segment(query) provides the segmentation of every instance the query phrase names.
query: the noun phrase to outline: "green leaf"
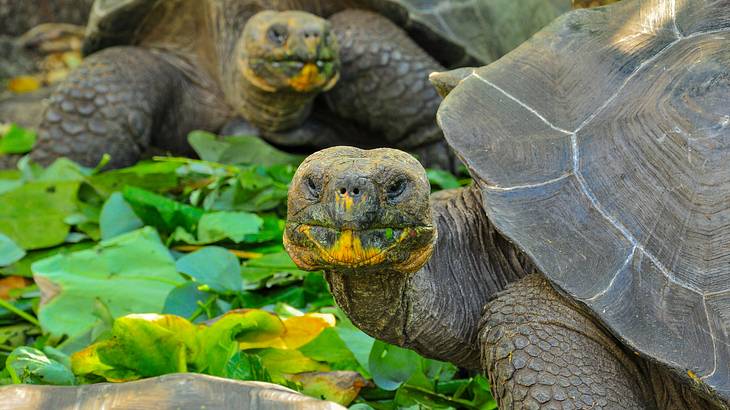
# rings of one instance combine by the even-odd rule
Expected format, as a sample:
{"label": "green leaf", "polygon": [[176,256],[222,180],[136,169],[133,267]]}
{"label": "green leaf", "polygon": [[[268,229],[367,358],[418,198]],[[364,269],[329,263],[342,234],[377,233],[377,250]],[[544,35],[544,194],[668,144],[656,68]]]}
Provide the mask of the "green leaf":
{"label": "green leaf", "polygon": [[15,124],[10,124],[10,125],[0,138],[0,154],[4,153],[7,154],[23,154],[31,151],[36,141],[36,134],[35,132],[21,127]]}
{"label": "green leaf", "polygon": [[74,373],[81,376],[96,375],[111,381],[126,381],[172,373],[187,371],[189,358],[197,355],[200,349],[197,337],[197,327],[181,317],[170,315],[144,314],[132,314],[115,320],[109,339],[96,343],[72,355],[72,365]]}
{"label": "green leaf", "polygon": [[176,263],[176,267],[178,271],[191,277],[197,282],[208,286],[214,291],[220,293],[233,293],[242,290],[241,269],[237,258],[232,253],[225,249],[220,247],[206,247],[182,257]]}
{"label": "green leaf", "polygon": [[273,348],[260,350],[257,354],[261,359],[264,366],[274,378],[281,378],[286,374],[294,374],[303,372],[318,371],[329,371],[327,366],[312,359],[306,356],[299,351],[295,350],[288,350]]}
{"label": "green leaf", "polygon": [[313,340],[298,349],[304,355],[320,362],[325,362],[329,364],[333,370],[350,370],[362,372],[363,370],[355,357],[348,347],[339,336],[337,332],[334,328],[326,328]]}
{"label": "green leaf", "polygon": [[198,225],[198,241],[202,243],[213,243],[227,238],[237,243],[244,241],[250,235],[258,233],[263,224],[263,220],[255,214],[244,212],[214,212],[204,214],[201,218]]}
{"label": "green leaf", "polygon": [[32,182],[0,195],[0,232],[8,236],[22,248],[28,250],[44,248],[60,244],[64,242],[70,230],[70,226],[63,220],[76,211],[76,195],[80,182]]}
{"label": "green leaf", "polygon": [[144,226],[142,220],[137,216],[129,205],[124,199],[121,193],[115,191],[103,205],[100,216],[100,222],[101,238],[104,240],[110,239],[121,234],[136,230]]}
{"label": "green leaf", "polygon": [[37,181],[57,182],[64,181],[83,181],[91,174],[92,170],[82,166],[66,158],[60,158],[55,160],[52,164],[42,171],[37,177]]}
{"label": "green leaf", "polygon": [[277,164],[289,164],[298,165],[304,158],[303,156],[288,154],[273,147],[257,137],[251,136],[236,136],[220,137],[204,131],[192,131],[187,140],[202,160],[227,164],[258,164],[264,166],[269,166]]}
{"label": "green leaf", "polygon": [[187,205],[181,203],[157,194],[139,188],[131,187],[125,187],[123,190],[124,199],[131,205],[135,212],[142,220],[145,224],[153,226],[168,232],[173,232],[177,227],[181,227],[190,232],[195,232],[199,221],[205,212],[201,209]]}
{"label": "green leaf", "polygon": [[48,357],[41,350],[26,346],[15,348],[6,361],[7,368],[14,383],[35,384],[66,385],[71,385],[75,384],[75,377],[69,368],[60,362]]}
{"label": "green leaf", "polygon": [[0,232],[10,237],[21,247],[26,250],[44,248],[62,243],[68,235],[70,228],[63,220],[76,211],[76,192],[79,186],[79,182],[35,182],[26,184],[18,188],[0,195]]}
{"label": "green leaf", "polygon": [[26,253],[23,249],[18,246],[8,237],[0,232],[0,267],[7,266],[12,264],[18,261],[24,257]]}
{"label": "green leaf", "polygon": [[356,358],[363,369],[370,369],[370,354],[375,343],[375,339],[366,334],[354,326],[343,312],[338,307],[327,309],[323,309],[322,312],[331,312],[335,314],[338,320],[335,330],[346,345]]}
{"label": "green leaf", "polygon": [[[168,294],[162,312],[166,314],[172,314],[186,318],[190,318],[199,308],[199,304],[203,304],[211,297],[210,293],[199,290],[199,284],[192,282],[188,282],[175,288]],[[198,319],[202,320],[209,319],[206,315],[201,315]]]}
{"label": "green leaf", "polygon": [[257,356],[241,352],[239,354],[235,354],[227,363],[225,369],[225,377],[240,380],[251,380],[256,381],[271,382],[271,377],[267,370],[263,366],[260,359]]}
{"label": "green leaf", "polygon": [[284,251],[265,255],[259,258],[249,260],[242,265],[241,270],[241,274],[243,277],[245,289],[259,289],[263,287],[270,287],[284,283],[289,283],[303,279],[308,273],[298,269],[287,253]]}
{"label": "green leaf", "polygon": [[420,371],[420,356],[415,352],[376,340],[371,351],[369,358],[370,371],[376,384],[381,388],[385,390],[395,390],[410,379],[415,372]]}
{"label": "green leaf", "polygon": [[57,254],[67,254],[71,252],[87,249],[96,245],[92,242],[81,242],[83,243],[66,244],[52,248],[28,252],[26,256],[11,266],[0,268],[0,274],[9,275],[7,276],[14,275],[28,277],[32,277],[31,265],[36,261],[50,257]]}
{"label": "green leaf", "polygon": [[197,370],[211,375],[222,376],[226,375],[226,367],[232,357],[238,353],[239,349],[245,349],[250,347],[267,346],[273,341],[278,339],[285,331],[284,326],[280,319],[274,315],[260,310],[231,311],[220,317],[208,327],[203,329],[198,336],[201,347],[201,353],[195,360]]}
{"label": "green leaf", "polygon": [[428,169],[426,172],[433,189],[450,189],[457,188],[461,186],[457,178],[452,174],[446,171],[438,169]]}
{"label": "green leaf", "polygon": [[177,187],[179,183],[179,178],[176,171],[180,168],[180,163],[164,162],[143,162],[128,168],[108,171],[90,177],[88,181],[100,194],[106,197],[117,191],[122,191],[125,186],[132,186],[151,191],[165,191]]}
{"label": "green leaf", "polygon": [[163,246],[156,232],[148,227],[101,242],[95,249],[84,250],[66,255],[56,255],[33,264],[34,278],[44,294],[38,317],[44,330],[56,336],[66,335],[73,336],[82,333],[95,324],[96,318],[92,313],[96,299],[105,303],[115,317],[141,312],[161,312],[166,296],[173,288],[183,282],[183,278],[176,271],[174,262],[167,248]]}

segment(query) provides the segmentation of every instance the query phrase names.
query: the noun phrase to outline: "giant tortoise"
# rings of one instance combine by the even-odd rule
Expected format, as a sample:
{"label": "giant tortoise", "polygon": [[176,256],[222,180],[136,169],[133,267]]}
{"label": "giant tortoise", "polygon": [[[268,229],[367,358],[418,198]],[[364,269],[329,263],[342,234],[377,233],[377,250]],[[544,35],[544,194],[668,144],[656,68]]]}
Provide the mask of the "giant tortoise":
{"label": "giant tortoise", "polygon": [[727,0],[645,0],[570,12],[492,65],[432,75],[432,80],[445,96],[437,115],[445,137],[472,174],[474,185],[430,196],[425,171],[408,154],[392,149],[362,150],[350,147],[331,148],[311,155],[299,168],[290,189],[285,244],[291,256],[302,269],[323,269],[336,300],[357,326],[374,336],[468,368],[486,370],[501,408],[728,409],[730,405],[730,4]]}
{"label": "giant tortoise", "polygon": [[[370,0],[97,0],[92,7],[84,50],[93,54],[54,93],[39,129],[39,141],[32,157],[42,164],[65,155],[88,166],[97,164],[104,153],[111,154],[111,166],[125,166],[135,161],[151,146],[183,154],[189,149],[185,136],[193,129],[217,131],[233,117],[240,115],[246,120],[234,129],[263,136],[275,144],[295,149],[323,147],[344,142],[360,146],[394,146],[416,152],[428,165],[454,165],[434,118],[440,99],[428,82],[428,73],[449,66],[491,61],[517,45],[571,6],[569,0],[458,0],[452,1]],[[315,105],[315,98],[324,92],[324,102]]]}

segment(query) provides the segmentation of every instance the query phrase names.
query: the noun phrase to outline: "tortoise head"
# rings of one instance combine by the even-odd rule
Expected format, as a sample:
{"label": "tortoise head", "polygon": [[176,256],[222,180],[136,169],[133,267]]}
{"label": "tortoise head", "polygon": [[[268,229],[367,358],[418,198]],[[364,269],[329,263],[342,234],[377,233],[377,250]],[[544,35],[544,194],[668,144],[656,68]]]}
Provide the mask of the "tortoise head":
{"label": "tortoise head", "polygon": [[339,59],[336,38],[331,32],[328,21],[312,14],[299,11],[262,11],[250,18],[245,25],[239,46],[238,65],[244,77],[257,88],[270,92],[289,90],[305,93],[325,91],[333,87],[339,76]]}
{"label": "tortoise head", "polygon": [[284,244],[289,254],[299,267],[306,270],[325,270],[339,272],[361,272],[391,270],[404,273],[416,272],[430,259],[437,234],[432,219],[430,203],[430,186],[424,169],[416,159],[402,151],[384,148],[371,150],[363,150],[351,147],[334,147],[312,154],[301,164],[294,177],[289,191],[287,224],[284,236]]}

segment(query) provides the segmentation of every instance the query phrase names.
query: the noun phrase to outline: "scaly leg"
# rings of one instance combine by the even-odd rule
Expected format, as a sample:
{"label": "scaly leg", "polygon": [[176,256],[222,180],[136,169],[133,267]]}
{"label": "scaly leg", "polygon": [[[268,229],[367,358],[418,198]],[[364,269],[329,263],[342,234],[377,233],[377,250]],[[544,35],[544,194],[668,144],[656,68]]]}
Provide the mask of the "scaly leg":
{"label": "scaly leg", "polygon": [[542,275],[533,274],[511,285],[486,306],[481,328],[482,360],[501,409],[656,409],[646,375],[612,337],[604,331],[588,316],[579,311],[578,307],[557,293]]}

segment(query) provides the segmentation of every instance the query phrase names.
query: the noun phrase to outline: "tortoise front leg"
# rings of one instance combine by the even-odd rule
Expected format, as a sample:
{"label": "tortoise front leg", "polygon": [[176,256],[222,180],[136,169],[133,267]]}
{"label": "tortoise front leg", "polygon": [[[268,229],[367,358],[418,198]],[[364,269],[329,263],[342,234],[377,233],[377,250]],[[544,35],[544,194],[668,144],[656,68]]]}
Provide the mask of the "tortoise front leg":
{"label": "tortoise front leg", "polygon": [[52,95],[38,131],[38,142],[30,158],[42,164],[48,164],[60,156],[68,157],[86,166],[95,166],[106,152],[111,156],[110,167],[120,167],[134,164],[153,143],[161,148],[179,152],[189,149],[185,139],[188,132],[194,129],[215,130],[222,125],[226,113],[218,108],[215,98],[189,80],[183,71],[169,61],[176,61],[173,56],[167,56],[136,47],[113,47],[92,55],[62,83]]}
{"label": "tortoise front leg", "polygon": [[656,408],[645,373],[640,370],[634,359],[621,349],[614,339],[597,326],[593,320],[579,311],[576,306],[557,293],[541,275],[533,274],[511,285],[486,306],[480,333],[483,367],[487,370],[494,394],[501,409],[651,409]]}
{"label": "tortoise front leg", "polygon": [[[330,20],[340,46],[341,78],[335,87],[326,94],[330,109],[342,117],[350,119],[384,137],[382,141],[372,141],[369,146],[387,146],[399,148],[417,154],[425,165],[453,169],[456,163],[453,155],[443,140],[443,135],[436,122],[436,113],[441,99],[427,79],[431,72],[445,70],[442,66],[417,45],[405,32],[383,16],[363,10],[346,10],[332,16]],[[431,148],[435,144],[439,146]]]}

